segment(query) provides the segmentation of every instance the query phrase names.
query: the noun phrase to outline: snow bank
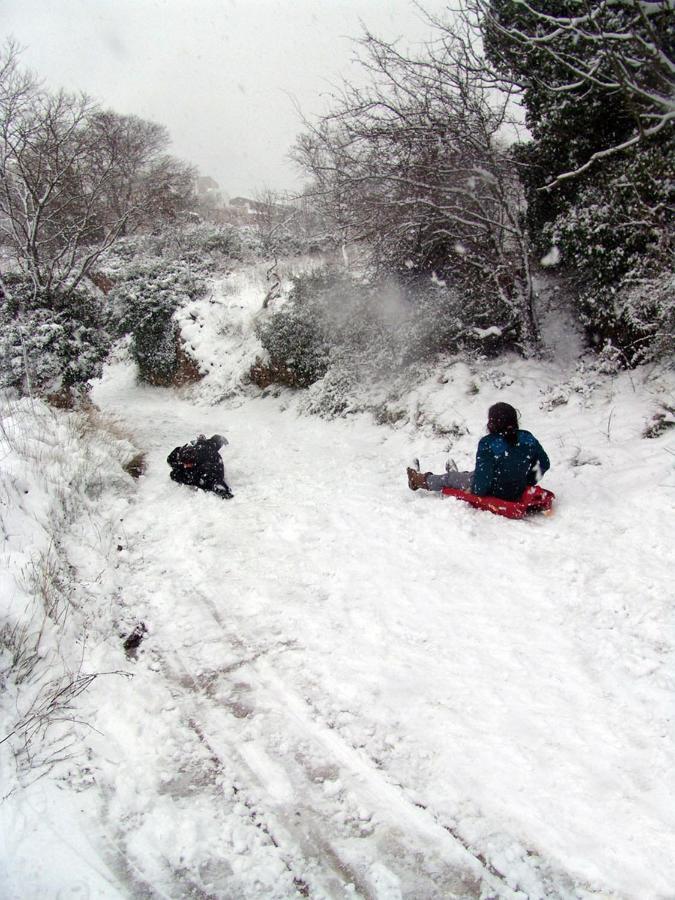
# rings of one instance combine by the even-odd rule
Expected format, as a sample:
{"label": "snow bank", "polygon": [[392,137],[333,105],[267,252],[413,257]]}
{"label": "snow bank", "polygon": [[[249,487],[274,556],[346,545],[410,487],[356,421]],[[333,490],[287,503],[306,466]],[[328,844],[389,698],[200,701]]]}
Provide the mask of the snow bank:
{"label": "snow bank", "polygon": [[77,522],[81,555],[91,546],[100,561],[109,555],[105,517],[98,506],[105,495],[125,496],[130,480],[120,466],[134,454],[130,442],[102,427],[95,413],[77,414],[54,410],[37,400],[3,401],[0,408],[0,514],[2,525],[0,627],[0,763],[3,771],[0,817],[4,845],[0,863],[0,877],[4,897],[52,897],[55,885],[66,885],[94,897],[110,897],[111,879],[88,833],[99,806],[93,795],[83,796],[77,792],[90,784],[83,735],[92,720],[83,694],[96,680],[113,681],[109,666],[96,666],[91,646],[110,639],[110,617],[97,621],[101,611],[95,600],[107,596],[107,585],[83,583],[67,546]]}

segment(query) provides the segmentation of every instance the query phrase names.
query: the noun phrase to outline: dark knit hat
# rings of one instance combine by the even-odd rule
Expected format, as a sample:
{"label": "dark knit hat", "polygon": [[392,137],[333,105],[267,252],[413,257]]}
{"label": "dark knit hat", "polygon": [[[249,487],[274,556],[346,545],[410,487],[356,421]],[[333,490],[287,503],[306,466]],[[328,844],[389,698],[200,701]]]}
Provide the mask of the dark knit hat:
{"label": "dark knit hat", "polygon": [[503,402],[499,402],[490,407],[488,413],[488,420],[487,427],[490,434],[500,434],[512,443],[516,442],[519,425],[518,420],[518,412],[514,407],[507,403]]}

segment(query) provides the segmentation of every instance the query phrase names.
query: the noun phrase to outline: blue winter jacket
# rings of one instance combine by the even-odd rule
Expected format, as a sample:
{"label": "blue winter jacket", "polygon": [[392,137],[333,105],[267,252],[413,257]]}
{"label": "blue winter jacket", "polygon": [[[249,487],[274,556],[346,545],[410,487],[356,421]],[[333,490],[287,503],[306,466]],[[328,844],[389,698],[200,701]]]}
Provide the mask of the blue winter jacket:
{"label": "blue winter jacket", "polygon": [[513,445],[500,435],[492,434],[483,437],[478,444],[475,469],[472,481],[472,493],[483,496],[494,496],[508,500],[518,500],[526,487],[535,484],[550,467],[549,458],[536,438],[529,431],[519,430],[517,443]]}

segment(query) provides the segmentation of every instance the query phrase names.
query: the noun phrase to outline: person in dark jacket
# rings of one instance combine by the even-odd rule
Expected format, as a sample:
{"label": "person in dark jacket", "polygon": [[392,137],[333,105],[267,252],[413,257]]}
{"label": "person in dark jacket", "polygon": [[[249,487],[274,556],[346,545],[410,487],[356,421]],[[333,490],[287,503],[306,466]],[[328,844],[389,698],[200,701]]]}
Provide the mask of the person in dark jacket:
{"label": "person in dark jacket", "polygon": [[539,442],[530,432],[519,428],[517,411],[509,404],[501,402],[489,407],[487,428],[488,434],[479,440],[474,471],[449,471],[442,475],[421,472],[413,468],[407,469],[409,487],[413,490],[424,489],[438,492],[446,487],[464,490],[480,496],[492,496],[511,501],[519,499],[527,487],[536,484],[550,467],[549,458]]}
{"label": "person in dark jacket", "polygon": [[171,479],[181,484],[197,487],[214,493],[224,499],[231,499],[233,495],[225,480],[224,466],[219,452],[222,447],[228,444],[227,438],[215,433],[210,439],[201,434],[194,440],[183,446],[177,447],[169,454],[167,461],[171,468],[170,475]]}

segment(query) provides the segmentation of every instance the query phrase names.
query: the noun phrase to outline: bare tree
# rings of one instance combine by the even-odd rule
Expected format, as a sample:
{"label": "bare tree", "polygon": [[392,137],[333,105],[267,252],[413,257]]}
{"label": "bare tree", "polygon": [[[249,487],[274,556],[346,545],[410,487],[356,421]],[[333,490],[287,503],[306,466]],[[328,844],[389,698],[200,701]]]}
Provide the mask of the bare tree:
{"label": "bare tree", "polygon": [[166,127],[132,116],[123,116],[111,111],[103,111],[92,116],[90,123],[95,142],[104,152],[102,161],[105,165],[106,153],[115,159],[115,165],[107,180],[104,190],[108,220],[112,222],[124,220],[124,233],[163,222],[175,220],[180,214],[193,207],[195,202],[194,189],[196,170],[191,166],[167,154],[170,138]]}
{"label": "bare tree", "polygon": [[32,280],[36,291],[41,290],[48,294],[56,287],[75,288],[94,260],[118,237],[115,229],[101,236],[93,250],[83,258],[78,258],[78,250],[92,244],[100,218],[99,209],[102,198],[100,178],[92,178],[91,149],[86,132],[86,121],[94,106],[86,96],[77,97],[61,93],[52,95],[39,92],[33,96],[20,117],[0,118],[0,137],[3,161],[2,181],[0,185],[0,213],[3,217],[2,228],[23,270]]}
{"label": "bare tree", "polygon": [[284,236],[298,215],[296,209],[289,205],[286,195],[267,186],[262,186],[255,193],[254,200],[255,218],[255,226],[263,248],[266,252],[274,253],[280,238]]}
{"label": "bare tree", "polygon": [[524,348],[537,341],[527,239],[523,224],[523,199],[514,163],[504,140],[510,119],[508,94],[498,94],[479,59],[471,33],[442,30],[421,57],[402,54],[396,46],[367,33],[361,42],[360,60],[369,78],[364,89],[347,83],[334,99],[332,111],[316,124],[308,123],[294,154],[314,178],[313,194],[325,214],[332,216],[346,241],[365,243],[376,269],[399,272],[434,272],[482,298],[485,310],[498,305],[507,310]]}
{"label": "bare tree", "polygon": [[18,116],[36,87],[36,81],[32,73],[21,69],[19,65],[20,48],[16,42],[9,38],[0,51],[0,103],[7,116]]}
{"label": "bare tree", "polygon": [[192,183],[192,170],[162,152],[169,140],[164,129],[138,119],[101,112],[89,96],[48,91],[19,68],[17,46],[9,42],[0,53],[0,235],[11,248],[23,272],[31,279],[36,294],[65,296],[74,290],[105,251],[131,227],[174,214],[188,202]]}

